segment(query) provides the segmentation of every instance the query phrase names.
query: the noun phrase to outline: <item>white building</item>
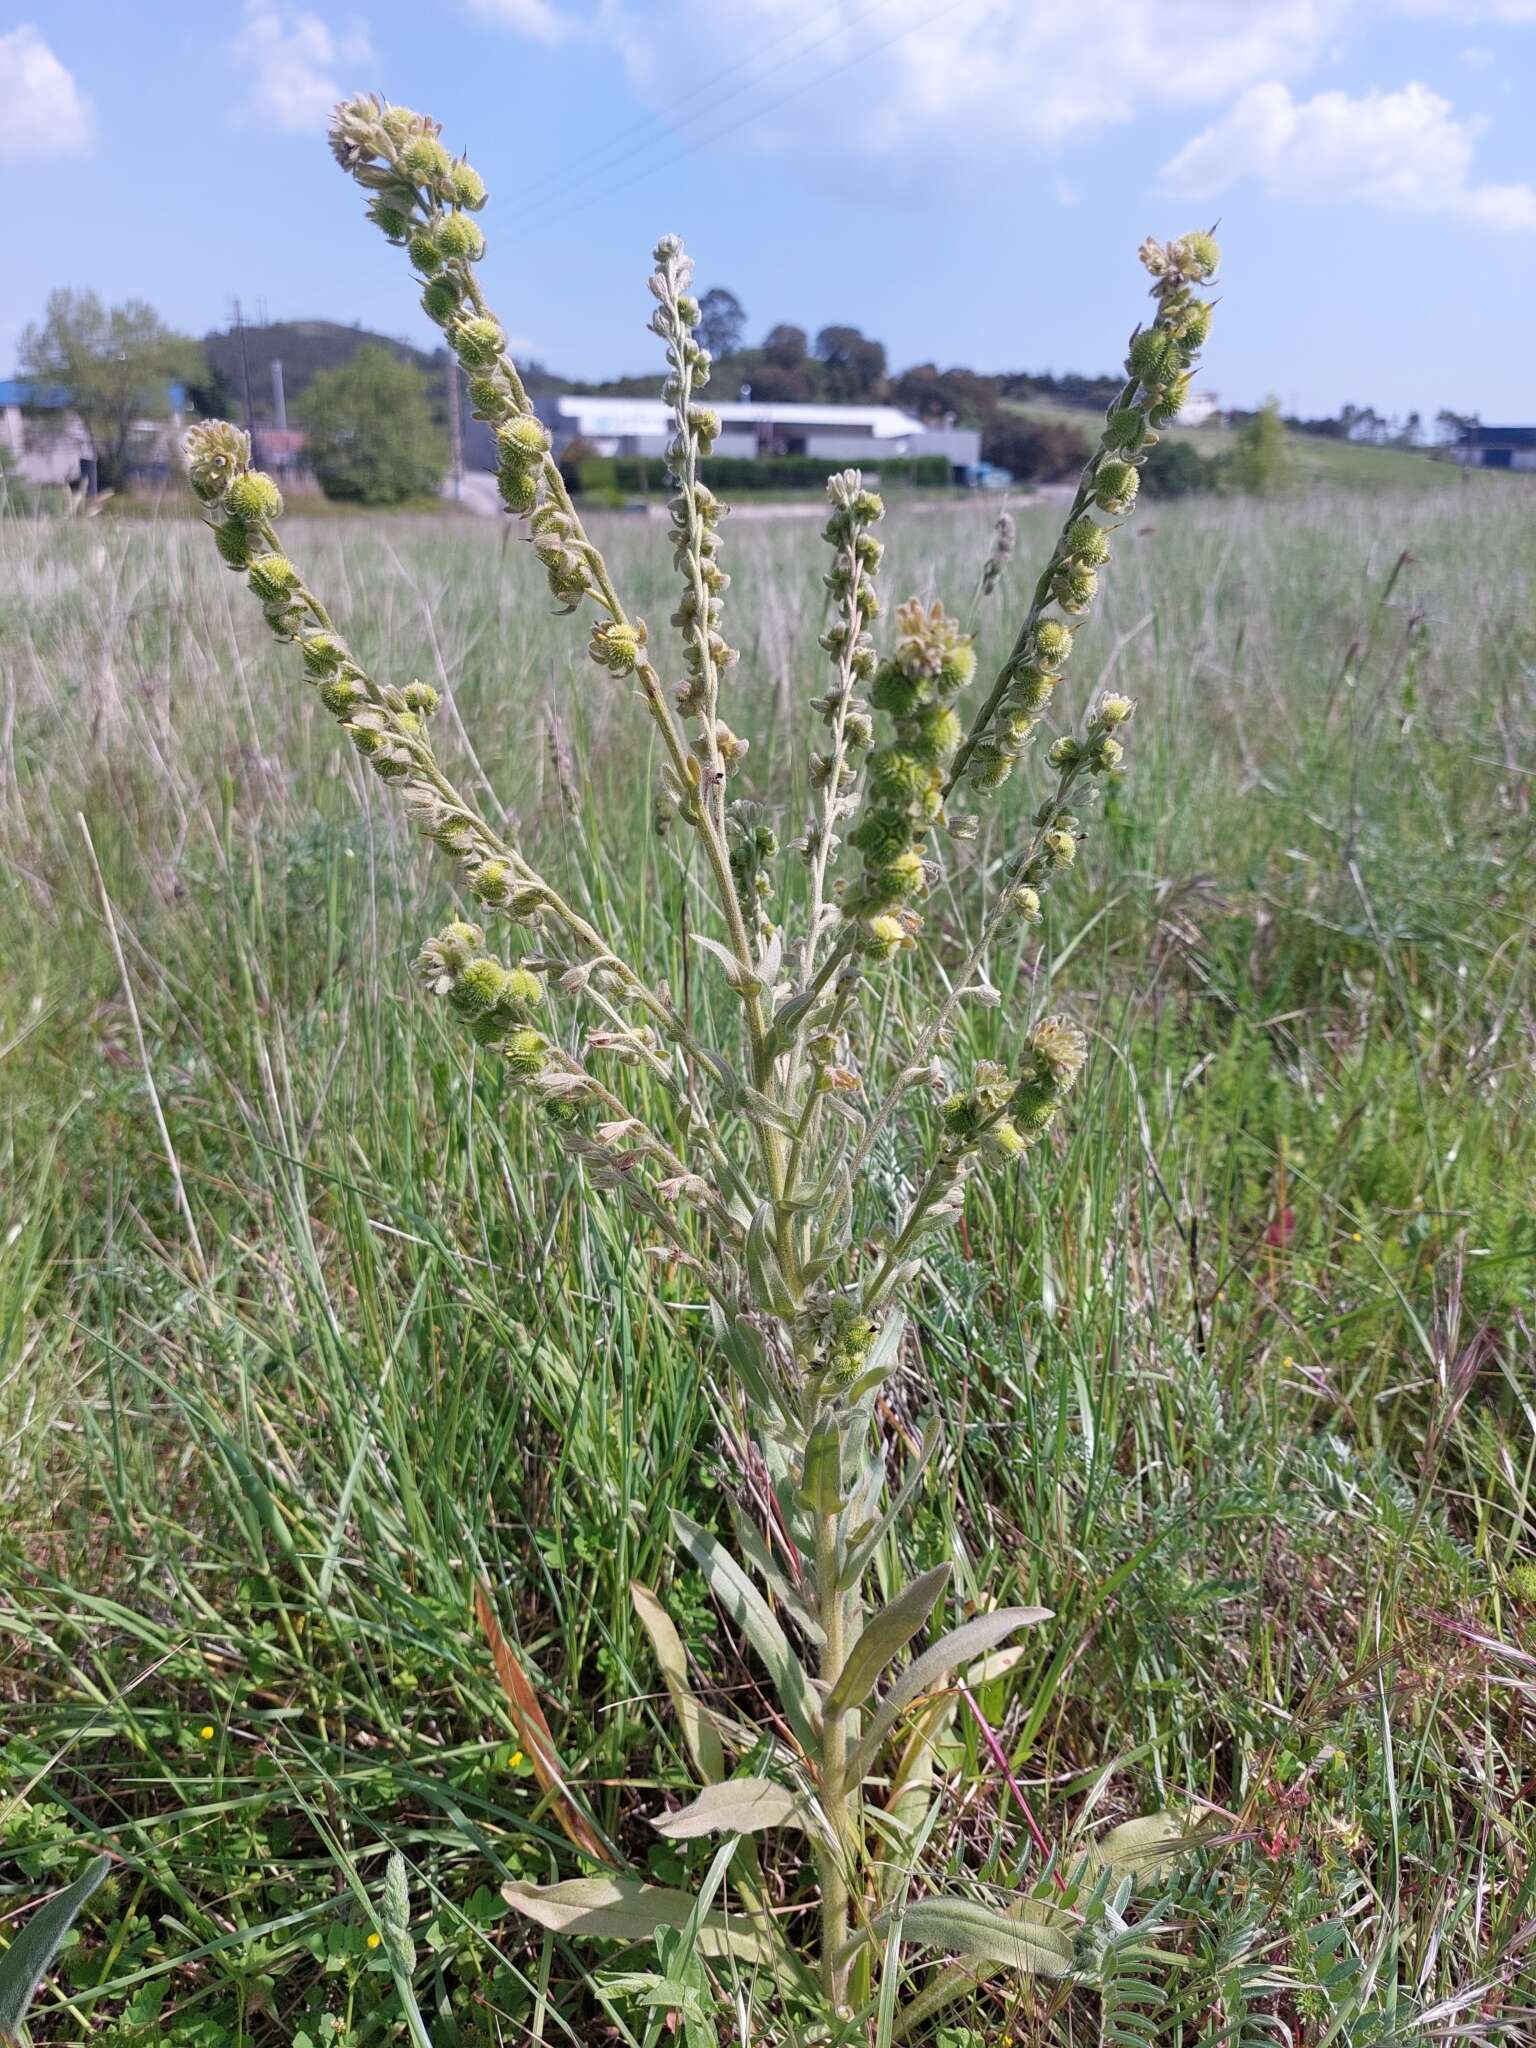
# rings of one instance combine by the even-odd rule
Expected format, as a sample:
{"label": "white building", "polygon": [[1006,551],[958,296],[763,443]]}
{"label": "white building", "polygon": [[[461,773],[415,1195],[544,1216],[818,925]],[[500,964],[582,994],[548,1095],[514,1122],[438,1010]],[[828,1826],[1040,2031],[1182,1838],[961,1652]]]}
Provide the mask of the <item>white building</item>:
{"label": "white building", "polygon": [[[950,426],[931,426],[896,407],[881,404],[837,405],[726,401],[714,403],[707,392],[700,397],[721,417],[722,430],[713,447],[716,455],[750,459],[775,456],[805,456],[838,463],[861,463],[877,469],[880,459],[942,456],[956,472],[971,469],[980,461],[980,431]],[[551,432],[557,457],[578,438],[603,456],[661,457],[673,433],[670,408],[661,400],[565,394],[534,401],[537,412]]]}
{"label": "white building", "polygon": [[34,486],[60,485],[73,488],[89,481],[93,471],[95,451],[89,432],[69,406],[67,393],[61,388],[39,387],[24,379],[0,380],[0,444],[5,468],[22,482]]}

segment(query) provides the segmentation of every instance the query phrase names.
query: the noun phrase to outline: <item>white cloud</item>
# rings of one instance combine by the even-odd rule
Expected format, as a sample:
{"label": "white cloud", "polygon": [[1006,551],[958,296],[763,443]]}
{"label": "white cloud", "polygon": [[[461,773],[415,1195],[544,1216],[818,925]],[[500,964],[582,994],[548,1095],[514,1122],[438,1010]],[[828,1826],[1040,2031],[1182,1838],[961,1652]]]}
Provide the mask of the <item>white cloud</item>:
{"label": "white cloud", "polygon": [[93,125],[91,104],[81,93],[71,72],[62,64],[34,26],[24,25],[0,36],[0,161],[32,160],[41,156],[71,154],[85,149],[90,143]]}
{"label": "white cloud", "polygon": [[558,42],[577,30],[580,24],[545,0],[470,0],[473,11],[488,20],[503,24],[532,39],[549,44]]}
{"label": "white cloud", "polygon": [[1163,181],[1170,191],[1208,199],[1244,177],[1254,176],[1276,197],[1305,200],[1354,199],[1401,211],[1456,214],[1502,230],[1536,229],[1536,191],[1526,184],[1472,183],[1474,144],[1482,122],[1456,119],[1451,103],[1422,84],[1354,96],[1329,90],[1297,102],[1284,84],[1271,80],[1246,90],[1221,120],[1189,141],[1164,168]]}
{"label": "white cloud", "polygon": [[374,63],[374,56],[365,25],[354,16],[343,29],[334,29],[319,16],[265,0],[246,0],[245,19],[232,47],[233,58],[249,79],[245,110],[250,116],[296,133],[324,126],[336,101],[359,87],[359,81],[338,69]]}

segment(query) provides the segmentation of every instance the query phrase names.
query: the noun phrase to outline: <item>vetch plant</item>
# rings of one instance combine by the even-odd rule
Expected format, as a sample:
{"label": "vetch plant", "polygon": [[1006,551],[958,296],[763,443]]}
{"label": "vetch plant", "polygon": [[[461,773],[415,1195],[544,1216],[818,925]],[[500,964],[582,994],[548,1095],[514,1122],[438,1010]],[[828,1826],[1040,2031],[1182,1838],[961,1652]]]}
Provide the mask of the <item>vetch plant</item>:
{"label": "vetch plant", "polygon": [[[1209,323],[1216,246],[1206,233],[1143,246],[1154,310],[1130,341],[1125,378],[1003,666],[973,709],[974,644],[942,604],[908,600],[880,632],[881,500],[854,469],[829,478],[825,625],[808,817],[788,859],[762,802],[744,795],[746,745],[725,718],[738,656],[727,637],[722,510],[702,471],[720,424],[701,397],[710,375],[689,259],[675,236],[657,243],[650,285],[674,425],[668,455],[680,683],[668,688],[648,624],[630,612],[570,496],[478,280],[484,183],[425,117],[365,95],[336,110],[331,146],[388,239],[404,249],[498,445],[500,496],[523,526],[559,609],[589,618],[592,662],[637,697],[660,742],[657,824],[697,847],[717,921],[692,941],[732,994],[737,1033],[717,1044],[625,941],[584,916],[506,827],[493,826],[451,778],[432,746],[433,686],[371,676],[278,538],[281,496],[233,425],[202,424],[186,436],[187,469],[216,541],[353,745],[457,870],[469,905],[421,947],[420,978],[514,1082],[592,1187],[627,1204],[709,1293],[718,1371],[734,1424],[760,1453],[772,1500],[762,1523],[736,1509],[734,1546],[679,1514],[676,1539],[765,1668],[778,1704],[758,1725],[715,1711],[690,1688],[682,1642],[653,1591],[633,1589],[701,1786],[693,1801],[655,1823],[671,1839],[723,1838],[700,1898],[619,1871],[505,1889],[516,1911],[549,1930],[655,1946],[667,2000],[687,2019],[707,1965],[765,1972],[788,2038],[916,2040],[944,2004],[1003,1972],[1063,1977],[1091,1968],[1092,1944],[1076,1888],[1003,1907],[924,1886],[935,1742],[973,1685],[1008,1666],[1010,1637],[1051,1619],[1042,1607],[979,1610],[914,1652],[949,1588],[945,1564],[876,1601],[876,1565],[893,1575],[903,1522],[938,1442],[933,1426],[893,1495],[872,1422],[877,1393],[896,1360],[926,1240],[955,1223],[972,1173],[1015,1170],[1045,1140],[1084,1064],[1084,1034],[1064,1015],[1031,1019],[1006,1059],[960,1064],[951,1028],[962,1003],[991,1000],[988,957],[1010,931],[1040,922],[1049,890],[1078,860],[1088,802],[1120,765],[1132,702],[1107,692],[1048,751],[1047,788],[911,1042],[877,1057],[870,1013],[896,957],[925,944],[924,902],[1046,717],[1158,430],[1178,412]],[[818,1929],[814,1943],[787,1934],[752,1838],[771,1831],[802,1851]],[[855,1191],[887,1132],[909,1157],[907,1207],[873,1238],[854,1234]],[[1099,1846],[1099,1897],[1165,1840],[1157,1818]],[[540,1775],[560,1788],[574,1845],[590,1866],[609,1852],[578,1814],[549,1749]],[[622,1070],[641,1068],[673,1104],[666,1122],[637,1113]],[[899,1963],[903,1946],[952,1958],[912,1995]],[[999,533],[990,592],[1013,543]]]}

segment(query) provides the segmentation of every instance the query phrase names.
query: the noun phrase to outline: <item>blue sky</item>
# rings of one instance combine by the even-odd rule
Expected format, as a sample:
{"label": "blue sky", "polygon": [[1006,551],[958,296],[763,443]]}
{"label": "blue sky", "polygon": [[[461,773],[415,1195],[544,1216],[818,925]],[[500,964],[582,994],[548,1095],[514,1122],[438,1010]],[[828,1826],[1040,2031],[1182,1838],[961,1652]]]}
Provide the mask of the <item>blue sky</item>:
{"label": "blue sky", "polygon": [[53,0],[25,15],[0,11],[0,153],[23,200],[0,301],[0,374],[52,285],[147,297],[172,322],[195,333],[225,322],[234,296],[274,317],[327,316],[428,340],[402,257],[361,220],[357,190],[334,169],[324,145],[325,110],[337,93],[367,87],[436,114],[489,182],[487,292],[521,345],[572,377],[648,367],[646,256],[658,231],[680,231],[697,258],[699,283],[735,289],[756,339],[774,321],[855,323],[886,342],[893,363],[1099,370],[1114,364],[1141,305],[1137,241],[1221,219],[1224,298],[1204,380],[1232,404],[1274,394],[1309,413],[1356,401],[1390,411],[1478,410],[1486,420],[1536,418],[1529,354],[1536,329],[1536,0],[451,0],[286,4],[281,0]]}

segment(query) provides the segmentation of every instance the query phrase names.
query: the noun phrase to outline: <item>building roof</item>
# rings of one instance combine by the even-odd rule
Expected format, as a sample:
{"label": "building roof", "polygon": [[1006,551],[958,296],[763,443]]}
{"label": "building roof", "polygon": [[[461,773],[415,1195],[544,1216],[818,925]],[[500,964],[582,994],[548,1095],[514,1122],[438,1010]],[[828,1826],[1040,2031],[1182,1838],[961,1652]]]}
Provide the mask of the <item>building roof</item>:
{"label": "building roof", "polygon": [[28,378],[0,379],[0,406],[35,407],[39,408],[62,409],[69,404],[69,390],[64,386],[39,384]]}
{"label": "building roof", "polygon": [[1508,445],[1524,447],[1536,447],[1536,426],[1492,426],[1477,424],[1463,429],[1460,439],[1463,445],[1481,447],[1493,445]]}
{"label": "building roof", "polygon": [[[920,420],[896,407],[885,405],[776,404],[761,402],[729,401],[711,404],[724,425],[766,424],[784,427],[868,429],[876,440],[904,438],[927,432]],[[583,394],[562,394],[551,401],[559,418],[572,421],[583,436],[600,437],[667,434],[672,428],[672,410],[664,401]]]}

